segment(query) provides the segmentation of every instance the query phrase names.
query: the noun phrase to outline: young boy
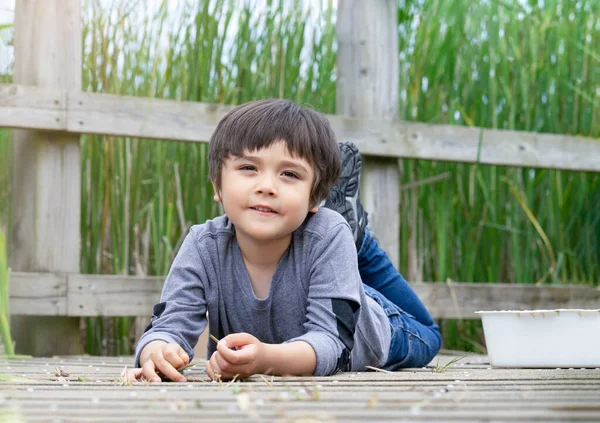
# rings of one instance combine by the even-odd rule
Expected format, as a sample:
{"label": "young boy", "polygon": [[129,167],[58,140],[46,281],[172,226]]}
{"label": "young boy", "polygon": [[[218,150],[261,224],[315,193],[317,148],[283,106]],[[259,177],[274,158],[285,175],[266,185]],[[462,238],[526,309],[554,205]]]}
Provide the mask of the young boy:
{"label": "young boy", "polygon": [[208,324],[210,333],[220,341],[209,340],[206,372],[211,379],[244,378],[257,373],[279,375],[330,375],[340,371],[364,371],[367,365],[391,369],[423,366],[430,362],[439,350],[441,339],[437,326],[423,305],[366,228],[368,218],[359,201],[360,156],[355,146],[348,143],[337,145],[333,131],[323,115],[285,100],[262,100],[239,105],[221,120],[210,141],[209,165],[216,201],[221,201],[226,214],[191,228],[172,265],[164,285],[161,300],[154,308],[151,324],[139,341],[136,352],[136,365],[130,376],[160,382],[162,376],[174,381],[187,380],[178,370],[190,361],[195,343]]}

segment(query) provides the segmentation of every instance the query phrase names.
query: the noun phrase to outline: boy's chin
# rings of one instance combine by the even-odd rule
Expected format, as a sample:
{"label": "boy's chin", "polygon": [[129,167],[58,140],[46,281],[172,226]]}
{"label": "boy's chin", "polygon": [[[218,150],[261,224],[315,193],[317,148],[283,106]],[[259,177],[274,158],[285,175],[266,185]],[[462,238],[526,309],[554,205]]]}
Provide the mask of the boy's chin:
{"label": "boy's chin", "polygon": [[244,231],[244,236],[252,240],[259,242],[267,242],[279,240],[286,237],[290,236],[292,232],[287,233],[287,231],[283,232],[276,232],[276,233],[268,231]]}

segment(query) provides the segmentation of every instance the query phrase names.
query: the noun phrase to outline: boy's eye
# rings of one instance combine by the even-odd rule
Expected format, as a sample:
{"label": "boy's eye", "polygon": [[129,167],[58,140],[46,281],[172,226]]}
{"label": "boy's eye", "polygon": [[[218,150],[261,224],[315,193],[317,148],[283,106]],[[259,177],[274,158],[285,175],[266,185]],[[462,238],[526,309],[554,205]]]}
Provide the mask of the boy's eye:
{"label": "boy's eye", "polygon": [[294,179],[299,179],[299,176],[295,173],[290,171],[287,171],[283,172],[283,175],[287,177],[296,178]]}
{"label": "boy's eye", "polygon": [[252,171],[256,170],[256,167],[251,165],[244,165],[240,167],[240,170],[248,170]]}

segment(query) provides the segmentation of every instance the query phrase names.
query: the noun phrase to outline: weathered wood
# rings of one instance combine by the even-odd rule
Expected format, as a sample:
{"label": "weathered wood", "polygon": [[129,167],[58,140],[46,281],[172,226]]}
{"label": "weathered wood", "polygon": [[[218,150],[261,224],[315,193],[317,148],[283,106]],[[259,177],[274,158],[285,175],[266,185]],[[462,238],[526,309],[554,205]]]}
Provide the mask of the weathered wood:
{"label": "weathered wood", "polygon": [[543,286],[520,284],[486,283],[433,283],[416,283],[412,285],[416,292],[433,316],[440,318],[469,319],[478,318],[473,312],[481,310],[523,310],[569,308],[597,309],[600,302],[600,289],[577,285]]}
{"label": "weathered wood", "polygon": [[[340,0],[338,7],[336,34],[338,43],[336,93],[336,111],[338,115],[391,122],[398,120],[398,88],[399,68],[398,63],[397,0],[364,1],[360,0]],[[366,209],[370,214],[369,225],[376,235],[380,245],[387,253],[395,267],[399,268],[399,194],[400,174],[397,160],[386,158],[370,159],[363,147],[363,160],[365,164],[362,174],[361,187],[361,198]],[[343,135],[339,134],[341,140],[348,140]],[[367,139],[370,144],[376,139]]]}
{"label": "weathered wood", "polygon": [[[13,185],[19,188],[12,190],[12,217],[10,253],[9,261],[12,269],[22,271],[79,272],[80,247],[80,166],[79,135],[59,132],[15,130],[13,134]],[[30,99],[24,110],[16,109],[7,119],[12,120],[22,111],[29,120],[37,118],[54,129],[65,120],[56,107],[66,107],[63,92],[81,89],[81,20],[79,0],[25,0],[17,2],[15,12],[15,83],[42,87],[36,92],[43,94],[37,108],[48,111],[47,119],[35,113]],[[24,317],[12,319],[12,331],[18,352],[40,355],[81,352],[79,319],[57,318],[34,319]],[[14,106],[28,100],[27,90],[15,89],[7,101]],[[53,297],[57,307],[49,308],[60,312],[59,298]],[[35,303],[24,305],[31,308]]]}
{"label": "weathered wood", "polygon": [[[110,275],[44,274],[15,272],[10,275],[10,296],[11,314],[79,316],[150,316],[153,306],[159,299],[164,278]],[[412,283],[411,285],[435,318],[451,318],[480,319],[474,312],[480,310],[518,310],[572,308],[597,309],[600,302],[600,289],[578,285],[542,286],[519,284],[485,283],[442,283]],[[45,300],[49,304],[42,304]]]}
{"label": "weathered wood", "polygon": [[148,134],[152,138],[172,138],[168,131],[175,130],[178,138],[188,141],[209,140],[220,119],[234,107],[230,106],[204,103],[167,101],[149,98],[127,97],[112,95],[101,95],[79,92],[71,92],[69,96],[69,118],[66,130],[87,133],[104,134],[107,128],[118,128],[119,134],[134,137],[141,133]]}
{"label": "weathered wood", "polygon": [[57,130],[65,130],[67,123],[66,117],[67,109],[66,96],[67,98],[67,91],[49,87],[34,87],[26,85],[0,85],[0,121],[3,126],[26,129]]}
{"label": "weathered wood", "polygon": [[26,312],[21,314],[36,314],[48,316],[68,316],[67,303],[67,283],[66,278],[50,273],[27,273],[20,277],[11,279],[9,309],[15,315],[21,310]]}
{"label": "weathered wood", "polygon": [[[339,139],[354,142],[364,155],[488,164],[600,172],[600,140],[575,136],[428,124],[415,122],[386,122],[379,118],[361,119],[332,115],[327,115]],[[195,142],[207,142],[221,117],[230,110],[232,106],[88,93],[81,93],[19,85],[0,84],[0,127],[28,128],[73,133],[83,133]],[[72,99],[85,98],[81,105]],[[51,106],[55,99],[59,104]],[[39,97],[42,104],[36,104]],[[174,116],[167,120],[165,116]]]}
{"label": "weathered wood", "polygon": [[162,287],[163,278],[149,277],[138,277],[134,276],[126,277],[114,275],[68,275],[67,300],[67,315],[74,316],[146,316],[151,315],[153,307],[159,300]]}
{"label": "weathered wood", "polygon": [[[245,382],[227,383],[210,383],[204,372],[205,360],[198,360],[196,366],[185,372],[189,382],[153,384],[137,382],[130,386],[122,386],[120,374],[125,365],[133,363],[133,357],[60,357],[52,359],[36,359],[0,360],[0,415],[17,420],[43,420],[80,421],[85,420],[118,421],[129,420],[160,421],[170,420],[194,422],[199,420],[220,421],[428,421],[452,422],[509,421],[597,421],[600,417],[600,369],[491,369],[488,357],[474,354],[448,366],[443,373],[434,372],[437,358],[427,368],[409,369],[391,373],[369,372],[340,373],[330,377],[252,377]],[[438,357],[440,363],[446,363],[455,357],[443,354]]]}
{"label": "weathered wood", "polygon": [[399,183],[399,174],[397,160],[384,159],[376,157],[364,157],[361,187],[361,197],[365,209],[368,213],[369,227],[373,232],[380,247],[387,253],[395,268],[399,269],[400,240],[399,235],[399,226],[400,222],[399,215],[400,206]]}

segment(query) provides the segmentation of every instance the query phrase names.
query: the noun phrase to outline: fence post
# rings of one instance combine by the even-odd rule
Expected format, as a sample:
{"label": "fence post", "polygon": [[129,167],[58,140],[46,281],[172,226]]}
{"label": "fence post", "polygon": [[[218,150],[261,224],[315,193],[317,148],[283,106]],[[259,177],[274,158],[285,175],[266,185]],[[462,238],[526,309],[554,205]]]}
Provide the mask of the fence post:
{"label": "fence post", "polygon": [[[336,100],[337,114],[359,118],[394,121],[398,114],[398,82],[399,78],[397,16],[397,0],[340,0],[338,4],[338,14],[336,30],[338,44],[337,67],[337,96]],[[397,159],[377,158],[370,156],[363,157],[364,165],[361,184],[361,198],[369,214],[370,226],[374,232],[381,246],[388,254],[397,269],[399,262],[399,168]]]}
{"label": "fence post", "polygon": [[[11,236],[9,262],[13,271],[79,273],[80,251],[80,182],[81,176],[79,136],[65,133],[24,130],[14,130],[13,135],[13,175]],[[17,0],[15,10],[15,60],[14,83],[81,91],[82,61],[81,0]],[[63,317],[33,317],[16,315],[12,319],[12,332],[17,352],[39,356],[81,353],[79,318]],[[58,97],[55,102],[66,101]]]}

